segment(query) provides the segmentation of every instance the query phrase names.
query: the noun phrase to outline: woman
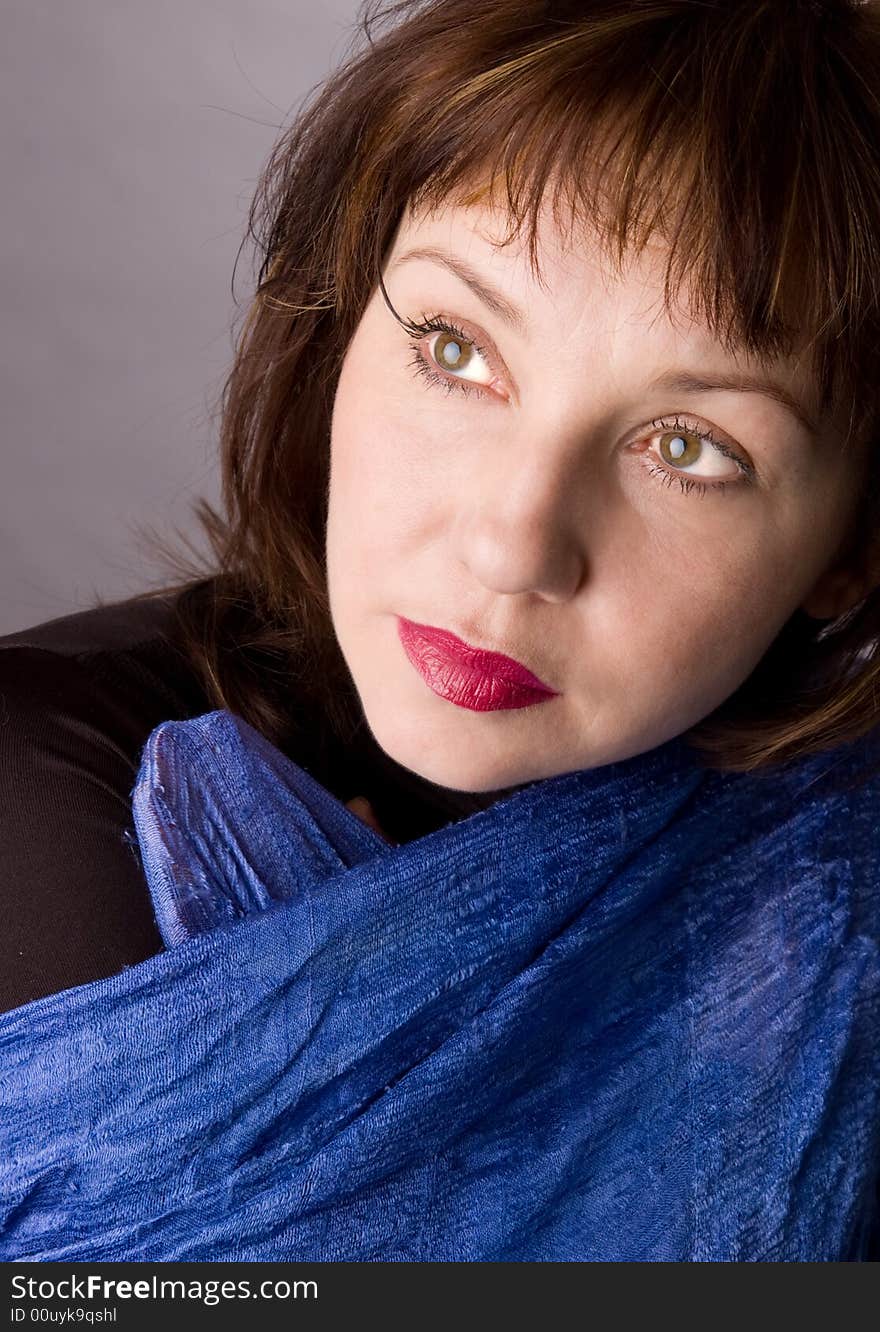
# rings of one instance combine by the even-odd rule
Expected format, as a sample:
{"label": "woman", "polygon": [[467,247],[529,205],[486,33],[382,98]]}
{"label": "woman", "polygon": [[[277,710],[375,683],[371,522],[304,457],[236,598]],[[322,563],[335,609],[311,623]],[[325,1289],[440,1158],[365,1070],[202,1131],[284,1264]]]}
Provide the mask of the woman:
{"label": "woman", "polygon": [[12,928],[3,967],[6,1008],[119,971],[162,948],[130,824],[130,787],[145,740],[157,723],[224,708],[240,717],[395,844],[410,842],[538,780],[629,760],[682,736],[713,772],[762,772],[867,735],[876,727],[880,610],[876,356],[878,346],[880,201],[876,88],[880,19],[876,4],[620,3],[399,3],[364,18],[370,45],[329,80],[272,153],[251,215],[264,254],[224,396],[221,445],[226,514],[198,505],[215,560],[167,589],[7,636],[1,654],[6,825],[3,878]]}

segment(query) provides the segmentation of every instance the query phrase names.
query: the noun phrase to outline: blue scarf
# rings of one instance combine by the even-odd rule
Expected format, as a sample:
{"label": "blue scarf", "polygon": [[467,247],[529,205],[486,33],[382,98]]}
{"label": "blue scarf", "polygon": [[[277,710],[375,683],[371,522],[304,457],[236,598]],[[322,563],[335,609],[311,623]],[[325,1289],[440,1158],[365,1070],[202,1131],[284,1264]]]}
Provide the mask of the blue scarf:
{"label": "blue scarf", "polygon": [[764,776],[706,772],[679,738],[635,758],[531,783],[475,814],[401,846],[390,846],[309,775],[230,712],[159,725],[145,747],[133,796],[138,841],[166,951],[115,976],[43,998],[0,1016],[0,1258],[6,1260],[855,1261],[877,1256],[880,1159],[880,786],[877,745],[861,741]]}

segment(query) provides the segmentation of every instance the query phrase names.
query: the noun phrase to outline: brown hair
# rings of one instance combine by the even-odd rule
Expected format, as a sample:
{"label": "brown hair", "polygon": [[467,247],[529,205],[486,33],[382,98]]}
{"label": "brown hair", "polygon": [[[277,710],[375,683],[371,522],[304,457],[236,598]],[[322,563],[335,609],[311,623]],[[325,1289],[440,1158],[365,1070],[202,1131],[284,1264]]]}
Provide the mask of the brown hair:
{"label": "brown hair", "polygon": [[[821,406],[851,403],[845,448],[857,437],[870,444],[880,420],[877,368],[880,358],[880,14],[875,3],[750,0],[399,0],[362,6],[359,24],[367,41],[309,99],[273,149],[251,208],[248,233],[258,246],[257,290],[246,313],[220,403],[223,515],[202,497],[192,507],[212,549],[206,560],[163,552],[176,574],[178,631],[214,705],[234,710],[285,750],[294,748],[302,709],[318,708],[341,737],[358,725],[358,698],[332,629],[325,578],[324,545],[331,409],[341,361],[380,274],[384,255],[406,204],[430,207],[485,183],[502,186],[515,235],[527,224],[531,261],[537,267],[536,228],[545,194],[599,231],[618,260],[657,230],[668,240],[667,301],[685,284],[717,337],[760,357],[786,354],[802,340],[811,348]],[[685,737],[706,764],[722,770],[757,770],[861,736],[878,723],[880,592],[875,591],[831,624],[795,612],[745,684]],[[873,551],[880,494],[880,450],[872,449],[864,503],[840,554]]]}

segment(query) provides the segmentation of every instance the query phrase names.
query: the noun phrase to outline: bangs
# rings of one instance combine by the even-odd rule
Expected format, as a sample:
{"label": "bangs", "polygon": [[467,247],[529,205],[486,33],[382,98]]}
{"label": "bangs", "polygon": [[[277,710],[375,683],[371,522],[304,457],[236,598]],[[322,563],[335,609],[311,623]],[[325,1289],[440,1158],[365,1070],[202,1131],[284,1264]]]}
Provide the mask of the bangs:
{"label": "bangs", "polygon": [[[449,51],[450,69],[435,68],[406,99],[407,129],[395,156],[414,153],[431,168],[409,197],[415,210],[487,200],[508,213],[511,239],[526,232],[531,267],[539,275],[538,217],[549,201],[555,220],[568,234],[587,227],[618,269],[631,249],[639,251],[655,236],[668,247],[664,296],[669,309],[682,302],[725,348],[765,363],[797,353],[810,358],[820,412],[847,405],[849,432],[863,429],[873,409],[859,389],[875,371],[878,342],[878,235],[880,231],[877,97],[856,75],[852,12],[836,32],[835,16],[845,5],[675,3],[593,6],[594,17],[561,25],[558,32],[463,77],[461,51]],[[466,42],[478,47],[479,15]]]}

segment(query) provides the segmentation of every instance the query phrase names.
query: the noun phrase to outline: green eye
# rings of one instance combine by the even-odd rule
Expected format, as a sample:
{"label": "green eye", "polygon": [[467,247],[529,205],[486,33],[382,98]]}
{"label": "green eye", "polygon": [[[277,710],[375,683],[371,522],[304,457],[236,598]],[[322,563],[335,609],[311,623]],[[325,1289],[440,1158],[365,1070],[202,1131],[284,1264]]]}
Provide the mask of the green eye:
{"label": "green eye", "polygon": [[445,368],[454,371],[465,369],[472,358],[472,354],[469,349],[470,344],[464,339],[458,337],[452,333],[441,333],[435,342],[433,352],[434,359]]}
{"label": "green eye", "polygon": [[660,438],[660,451],[668,450],[671,463],[678,465],[687,466],[698,460],[703,450],[701,446],[695,446],[689,442],[686,436],[691,434],[692,440],[701,438],[694,432],[684,432],[676,430],[664,432]]}
{"label": "green eye", "polygon": [[[414,354],[411,363],[416,374],[423,376],[430,385],[448,392],[481,393],[488,388],[494,377],[489,355],[475,339],[444,317],[436,316],[421,323],[406,321],[405,328],[418,338],[409,344]],[[483,380],[461,377],[463,371],[476,371],[481,360],[485,368]],[[424,338],[436,334],[429,356],[425,356],[420,345]]]}

